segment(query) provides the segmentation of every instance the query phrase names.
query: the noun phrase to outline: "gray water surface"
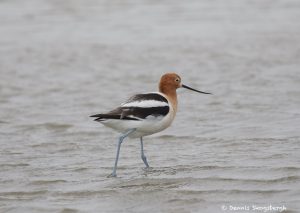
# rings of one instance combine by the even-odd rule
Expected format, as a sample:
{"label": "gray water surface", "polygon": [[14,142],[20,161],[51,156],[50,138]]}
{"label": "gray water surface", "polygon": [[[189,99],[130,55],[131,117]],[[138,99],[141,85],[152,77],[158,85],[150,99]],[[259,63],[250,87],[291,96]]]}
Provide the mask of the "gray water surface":
{"label": "gray water surface", "polygon": [[[253,207],[283,206],[287,208],[284,212],[300,212],[300,130],[300,2],[295,0],[195,1],[122,1],[70,0],[66,1],[46,0],[0,1],[0,212],[207,212],[263,212],[263,210],[229,210],[230,207]],[[144,169],[138,139],[128,139],[122,146],[117,178],[106,178],[112,171],[118,134],[89,118],[91,114],[106,112],[137,92],[156,91],[159,79],[162,74],[170,71],[178,73],[186,84],[215,95],[201,95],[182,89],[178,90],[179,108],[176,119],[170,128],[160,133],[144,138],[145,150],[151,169]]]}

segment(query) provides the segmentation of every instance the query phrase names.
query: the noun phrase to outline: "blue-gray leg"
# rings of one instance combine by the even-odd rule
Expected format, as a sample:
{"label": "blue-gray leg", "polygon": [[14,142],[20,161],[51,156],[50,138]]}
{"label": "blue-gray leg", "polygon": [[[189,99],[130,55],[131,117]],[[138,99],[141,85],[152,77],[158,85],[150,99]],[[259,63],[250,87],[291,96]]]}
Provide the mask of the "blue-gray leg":
{"label": "blue-gray leg", "polygon": [[144,138],[140,137],[141,149],[141,157],[143,161],[147,168],[149,167],[149,165],[147,161],[146,157],[144,153],[143,146],[143,139]]}
{"label": "blue-gray leg", "polygon": [[111,175],[112,177],[116,177],[116,173],[117,167],[119,156],[121,145],[124,139],[129,135],[135,131],[137,129],[131,129],[129,130],[122,135],[120,137],[118,142],[117,151],[115,162],[115,163],[112,174]]}

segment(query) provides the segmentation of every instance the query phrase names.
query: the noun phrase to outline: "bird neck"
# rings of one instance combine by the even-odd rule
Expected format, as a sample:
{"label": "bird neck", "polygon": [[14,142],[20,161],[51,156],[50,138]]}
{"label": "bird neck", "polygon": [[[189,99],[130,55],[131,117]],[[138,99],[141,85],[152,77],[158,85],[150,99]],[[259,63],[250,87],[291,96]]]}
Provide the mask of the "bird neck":
{"label": "bird neck", "polygon": [[177,109],[177,96],[176,89],[168,88],[161,87],[160,86],[159,91],[162,93],[166,95],[171,103],[173,108],[176,113]]}

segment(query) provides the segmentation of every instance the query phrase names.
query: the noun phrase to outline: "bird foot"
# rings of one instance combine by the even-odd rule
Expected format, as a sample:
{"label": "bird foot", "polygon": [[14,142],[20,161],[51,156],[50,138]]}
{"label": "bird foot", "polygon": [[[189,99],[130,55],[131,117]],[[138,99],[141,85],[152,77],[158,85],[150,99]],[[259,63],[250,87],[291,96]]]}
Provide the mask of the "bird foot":
{"label": "bird foot", "polygon": [[108,178],[113,178],[117,177],[116,173],[111,173],[111,174],[106,177]]}

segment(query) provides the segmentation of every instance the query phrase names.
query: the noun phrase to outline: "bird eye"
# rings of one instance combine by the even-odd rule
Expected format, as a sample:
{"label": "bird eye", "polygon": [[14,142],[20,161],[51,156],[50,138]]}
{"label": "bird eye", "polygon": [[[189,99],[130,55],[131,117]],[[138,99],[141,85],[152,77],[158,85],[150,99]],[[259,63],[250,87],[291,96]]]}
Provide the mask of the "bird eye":
{"label": "bird eye", "polygon": [[176,78],[175,81],[178,82],[181,80],[178,78]]}

